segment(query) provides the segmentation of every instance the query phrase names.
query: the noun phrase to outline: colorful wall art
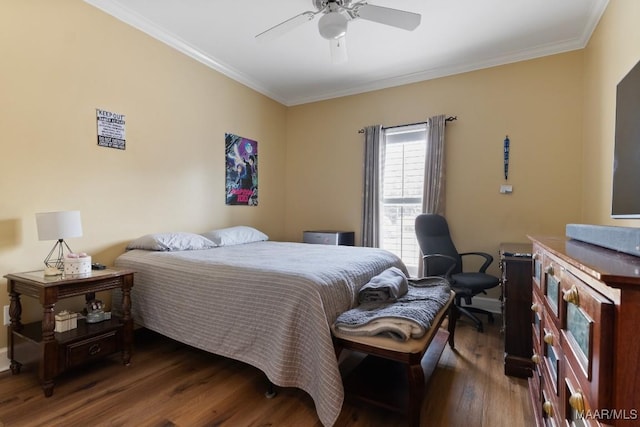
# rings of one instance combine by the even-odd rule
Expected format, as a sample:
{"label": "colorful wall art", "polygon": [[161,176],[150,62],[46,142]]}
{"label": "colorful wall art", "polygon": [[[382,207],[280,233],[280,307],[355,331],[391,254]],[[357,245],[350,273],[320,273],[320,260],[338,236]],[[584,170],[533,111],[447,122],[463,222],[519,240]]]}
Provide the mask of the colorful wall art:
{"label": "colorful wall art", "polygon": [[258,157],[257,142],[252,140],[228,133],[225,134],[226,186],[226,205],[243,205],[256,206],[258,203],[258,173],[257,164]]}

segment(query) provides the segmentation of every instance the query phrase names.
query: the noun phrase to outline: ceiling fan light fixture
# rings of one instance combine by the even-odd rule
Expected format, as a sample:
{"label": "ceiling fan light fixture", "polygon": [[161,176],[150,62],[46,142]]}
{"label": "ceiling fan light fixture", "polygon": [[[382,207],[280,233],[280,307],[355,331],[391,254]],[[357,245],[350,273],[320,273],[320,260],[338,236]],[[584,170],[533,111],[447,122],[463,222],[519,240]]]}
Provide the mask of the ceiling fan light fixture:
{"label": "ceiling fan light fixture", "polygon": [[327,13],[320,18],[318,24],[318,28],[321,36],[326,39],[331,40],[338,39],[346,34],[348,19],[342,14],[336,11],[332,11]]}

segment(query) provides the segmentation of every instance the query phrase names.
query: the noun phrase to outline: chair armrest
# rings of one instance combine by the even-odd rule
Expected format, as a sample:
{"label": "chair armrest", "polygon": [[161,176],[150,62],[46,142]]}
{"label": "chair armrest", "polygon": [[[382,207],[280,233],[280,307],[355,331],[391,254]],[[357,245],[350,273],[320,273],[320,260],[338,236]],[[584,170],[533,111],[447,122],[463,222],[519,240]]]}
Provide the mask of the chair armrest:
{"label": "chair armrest", "polygon": [[493,261],[493,256],[487,253],[483,252],[468,252],[464,253],[460,253],[461,257],[469,255],[482,256],[485,260],[481,267],[479,268],[479,272],[484,273],[485,273],[487,269]]}
{"label": "chair armrest", "polygon": [[423,256],[424,275],[429,277],[429,271],[428,267],[430,259],[440,258],[449,261],[451,264],[445,273],[444,277],[449,280],[451,279],[451,274],[456,266],[457,264],[457,260],[450,256],[442,254],[429,254]]}

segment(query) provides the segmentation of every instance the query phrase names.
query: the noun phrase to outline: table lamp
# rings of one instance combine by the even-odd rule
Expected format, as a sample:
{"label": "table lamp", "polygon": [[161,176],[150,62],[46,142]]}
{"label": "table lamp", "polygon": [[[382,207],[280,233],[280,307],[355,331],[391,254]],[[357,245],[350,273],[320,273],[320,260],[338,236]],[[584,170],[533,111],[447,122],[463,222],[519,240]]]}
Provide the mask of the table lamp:
{"label": "table lamp", "polygon": [[39,240],[58,240],[43,262],[48,269],[56,269],[61,273],[64,267],[64,257],[65,247],[68,253],[72,252],[68,245],[64,240],[65,238],[78,237],[82,236],[82,229],[80,215],[80,211],[62,211],[56,212],[36,213],[36,220]]}

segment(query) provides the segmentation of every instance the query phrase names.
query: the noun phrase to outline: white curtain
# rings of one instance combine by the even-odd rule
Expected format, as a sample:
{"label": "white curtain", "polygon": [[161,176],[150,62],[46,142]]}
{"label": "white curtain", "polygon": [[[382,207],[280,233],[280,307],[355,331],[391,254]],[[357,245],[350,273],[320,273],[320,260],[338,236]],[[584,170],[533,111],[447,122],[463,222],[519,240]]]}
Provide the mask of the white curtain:
{"label": "white curtain", "polygon": [[379,247],[380,243],[380,202],[383,172],[382,170],[383,164],[382,159],[384,154],[383,134],[381,124],[365,127],[364,183],[362,229],[362,246],[369,247]]}
{"label": "white curtain", "polygon": [[430,117],[427,122],[427,145],[426,149],[423,202],[422,211],[425,213],[436,213],[444,216],[445,208],[445,166],[444,155],[445,133],[446,115],[437,115],[439,116]]}

